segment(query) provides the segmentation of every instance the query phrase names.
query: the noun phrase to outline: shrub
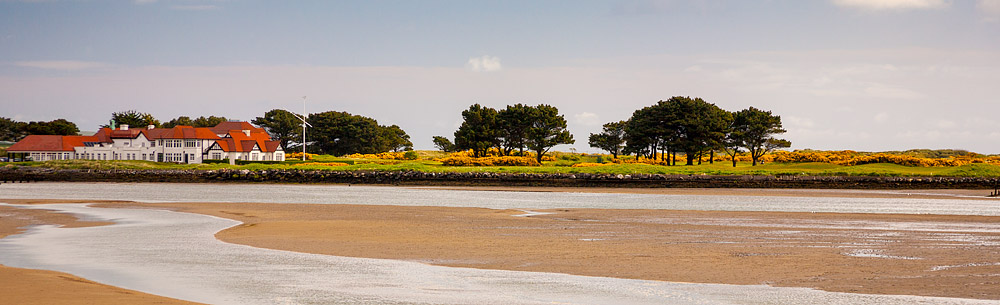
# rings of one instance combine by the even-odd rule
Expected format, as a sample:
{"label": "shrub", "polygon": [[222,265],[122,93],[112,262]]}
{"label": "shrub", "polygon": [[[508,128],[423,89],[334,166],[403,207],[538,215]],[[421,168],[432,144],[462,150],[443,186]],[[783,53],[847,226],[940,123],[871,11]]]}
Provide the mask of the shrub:
{"label": "shrub", "polygon": [[574,164],[570,167],[595,167],[612,165],[612,163],[576,163],[578,164]]}
{"label": "shrub", "polygon": [[443,163],[443,165],[450,166],[541,166],[533,157],[522,157],[508,156],[498,157],[492,156],[490,157],[475,158],[467,157],[449,157],[436,160]]}
{"label": "shrub", "polygon": [[419,154],[417,152],[413,151],[408,151],[404,153],[404,159],[409,160],[416,160],[419,158]]}
{"label": "shrub", "polygon": [[338,162],[327,162],[323,163],[317,162],[308,162],[304,163],[301,163],[293,164],[293,166],[329,166],[333,167],[338,166],[346,166],[350,165],[350,164]]}

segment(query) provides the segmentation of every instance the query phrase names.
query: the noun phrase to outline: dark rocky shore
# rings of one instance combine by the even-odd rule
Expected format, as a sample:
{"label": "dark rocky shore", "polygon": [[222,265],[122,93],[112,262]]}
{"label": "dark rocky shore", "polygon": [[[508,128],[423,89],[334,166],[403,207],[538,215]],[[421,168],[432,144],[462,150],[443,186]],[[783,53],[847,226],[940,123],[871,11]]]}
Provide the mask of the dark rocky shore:
{"label": "dark rocky shore", "polygon": [[447,173],[360,171],[246,170],[86,170],[31,168],[9,168],[0,168],[0,182],[26,181],[115,182],[174,182],[197,183],[207,182],[314,183],[404,185],[451,186],[533,186],[556,187],[617,187],[640,188],[815,188],[838,189],[994,189],[998,182],[998,178],[966,177],[882,177],[860,176],[746,176],[638,174],[630,175],[600,174],[516,174],[494,173]]}

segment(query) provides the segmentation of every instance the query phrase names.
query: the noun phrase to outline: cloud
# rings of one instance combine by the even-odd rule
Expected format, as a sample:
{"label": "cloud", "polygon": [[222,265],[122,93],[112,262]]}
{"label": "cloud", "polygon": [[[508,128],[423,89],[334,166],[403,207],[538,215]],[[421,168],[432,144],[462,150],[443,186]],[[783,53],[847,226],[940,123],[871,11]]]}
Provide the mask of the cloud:
{"label": "cloud", "polygon": [[157,0],[134,0],[133,2],[136,4],[148,4],[157,2]]}
{"label": "cloud", "polygon": [[890,10],[928,9],[938,9],[947,7],[951,5],[951,1],[947,0],[832,0],[832,3],[841,7],[865,10],[873,11]]}
{"label": "cloud", "polygon": [[984,21],[989,22],[996,22],[1000,21],[1000,0],[978,0],[977,4],[977,8],[982,15],[984,15]]}
{"label": "cloud", "polygon": [[487,72],[498,71],[502,69],[499,57],[485,55],[483,56],[470,58],[466,64],[466,68],[472,71],[479,72]]}
{"label": "cloud", "polygon": [[594,113],[588,112],[584,112],[574,115],[575,123],[582,125],[589,126],[594,126],[601,125],[601,121],[598,115]]}
{"label": "cloud", "polygon": [[213,5],[180,5],[176,6],[172,6],[171,9],[174,10],[197,11],[201,11],[214,10],[221,8],[219,6]]}
{"label": "cloud", "polygon": [[105,63],[80,61],[70,61],[24,61],[15,63],[16,66],[52,70],[74,71],[101,67],[106,66]]}
{"label": "cloud", "polygon": [[878,123],[882,123],[886,122],[889,118],[889,116],[888,114],[884,112],[880,112],[873,117],[874,121]]}

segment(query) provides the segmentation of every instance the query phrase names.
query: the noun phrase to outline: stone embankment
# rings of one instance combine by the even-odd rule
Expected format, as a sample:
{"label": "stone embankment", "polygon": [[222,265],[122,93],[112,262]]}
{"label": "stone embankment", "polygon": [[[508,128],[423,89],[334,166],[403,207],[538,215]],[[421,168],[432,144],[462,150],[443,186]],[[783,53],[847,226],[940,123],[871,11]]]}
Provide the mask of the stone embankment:
{"label": "stone embankment", "polygon": [[829,188],[852,189],[932,189],[937,188],[994,189],[998,182],[998,178],[968,177],[882,177],[860,176],[744,176],[639,174],[629,175],[607,174],[517,174],[495,173],[431,173],[407,171],[397,172],[369,171],[239,170],[129,170],[57,169],[14,167],[0,168],[0,181],[136,182],[253,182],[276,183],[316,183],[457,186],[535,186],[558,187],[620,187],[643,188]]}

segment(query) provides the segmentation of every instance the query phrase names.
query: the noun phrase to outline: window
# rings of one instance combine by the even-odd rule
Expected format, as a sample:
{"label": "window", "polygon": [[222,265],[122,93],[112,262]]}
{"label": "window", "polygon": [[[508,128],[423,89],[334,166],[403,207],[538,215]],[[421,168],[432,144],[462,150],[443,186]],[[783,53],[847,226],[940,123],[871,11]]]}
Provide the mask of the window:
{"label": "window", "polygon": [[185,139],[184,142],[184,147],[198,147],[198,141],[193,139]]}
{"label": "window", "polygon": [[211,159],[222,159],[221,154],[216,152],[217,153],[212,153],[211,155]]}

